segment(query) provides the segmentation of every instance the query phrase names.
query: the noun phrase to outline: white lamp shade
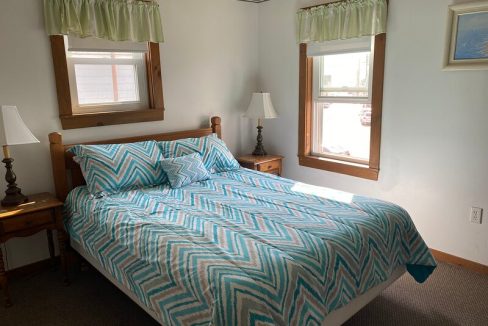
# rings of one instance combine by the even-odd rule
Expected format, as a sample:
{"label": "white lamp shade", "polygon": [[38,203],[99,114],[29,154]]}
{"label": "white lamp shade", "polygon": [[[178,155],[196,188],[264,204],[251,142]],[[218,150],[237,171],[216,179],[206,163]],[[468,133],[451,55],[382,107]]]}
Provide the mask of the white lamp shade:
{"label": "white lamp shade", "polygon": [[3,129],[1,135],[1,139],[2,145],[17,145],[24,144],[39,143],[39,141],[32,133],[25,124],[21,118],[16,106],[7,106],[1,105],[1,113],[2,125]]}
{"label": "white lamp shade", "polygon": [[271,119],[279,117],[272,104],[271,97],[269,93],[253,93],[251,101],[248,110],[245,115],[247,117],[253,119]]}

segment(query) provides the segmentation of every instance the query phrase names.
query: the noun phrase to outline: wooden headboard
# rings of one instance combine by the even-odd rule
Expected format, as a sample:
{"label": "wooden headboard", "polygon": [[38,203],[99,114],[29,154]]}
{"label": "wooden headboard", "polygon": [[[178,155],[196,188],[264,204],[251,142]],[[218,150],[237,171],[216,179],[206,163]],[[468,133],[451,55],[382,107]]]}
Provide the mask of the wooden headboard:
{"label": "wooden headboard", "polygon": [[[73,154],[66,151],[77,144],[63,144],[62,135],[57,132],[49,134],[50,148],[54,181],[56,193],[56,197],[60,200],[64,202],[70,190],[78,186],[85,184],[85,181],[78,164],[73,159]],[[139,136],[126,138],[114,139],[90,142],[79,144],[109,144],[128,143],[151,140],[161,141],[174,140],[186,138],[194,138],[203,137],[215,133],[222,139],[221,126],[221,117],[211,117],[211,128],[206,128],[167,133]]]}

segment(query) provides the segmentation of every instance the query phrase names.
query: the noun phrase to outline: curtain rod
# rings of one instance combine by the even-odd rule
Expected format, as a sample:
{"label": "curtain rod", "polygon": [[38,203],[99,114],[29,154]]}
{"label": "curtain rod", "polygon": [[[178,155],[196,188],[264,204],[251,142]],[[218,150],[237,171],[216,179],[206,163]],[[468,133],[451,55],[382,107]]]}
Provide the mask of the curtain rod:
{"label": "curtain rod", "polygon": [[325,6],[333,3],[344,2],[347,0],[333,0],[335,1],[331,1],[321,4],[315,5],[302,8],[301,9],[301,10],[305,10],[314,8],[322,6]]}
{"label": "curtain rod", "polygon": [[[321,4],[315,5],[302,8],[299,10],[306,10],[319,7],[322,6],[326,6],[330,4],[342,2],[346,2],[348,0],[333,0],[335,1],[331,1]],[[389,4],[389,0],[386,0],[387,4]]]}

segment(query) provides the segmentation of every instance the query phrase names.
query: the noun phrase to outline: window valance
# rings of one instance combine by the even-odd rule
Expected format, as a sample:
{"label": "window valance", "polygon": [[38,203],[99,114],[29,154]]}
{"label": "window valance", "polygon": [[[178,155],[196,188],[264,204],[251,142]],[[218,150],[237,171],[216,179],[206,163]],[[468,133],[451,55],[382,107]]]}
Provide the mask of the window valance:
{"label": "window valance", "polygon": [[164,41],[159,5],[156,1],[118,0],[44,0],[44,11],[46,30],[49,35],[70,35],[80,37],[94,37],[114,41],[154,42],[159,43]]}
{"label": "window valance", "polygon": [[387,15],[387,0],[344,0],[306,9],[302,9],[297,12],[297,35],[299,43],[308,43],[355,38],[365,36],[370,36],[380,34],[386,32]]}

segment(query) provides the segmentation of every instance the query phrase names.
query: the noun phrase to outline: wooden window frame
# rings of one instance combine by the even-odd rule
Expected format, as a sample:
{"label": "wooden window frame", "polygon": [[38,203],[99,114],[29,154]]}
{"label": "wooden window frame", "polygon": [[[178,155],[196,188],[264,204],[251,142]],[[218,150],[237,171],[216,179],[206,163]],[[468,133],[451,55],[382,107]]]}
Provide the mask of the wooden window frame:
{"label": "wooden window frame", "polygon": [[370,158],[369,165],[357,164],[336,159],[330,159],[312,155],[313,119],[313,58],[307,56],[307,44],[304,43],[300,44],[299,83],[299,146],[298,151],[299,165],[307,167],[325,170],[371,180],[377,181],[379,176],[380,164],[381,129],[385,57],[386,39],[385,33],[374,36],[374,51],[373,66],[371,108]]}
{"label": "wooden window frame", "polygon": [[159,44],[150,42],[148,44],[148,51],[146,55],[147,82],[149,105],[148,109],[129,111],[115,111],[91,113],[74,113],[73,108],[70,91],[70,86],[66,53],[66,47],[64,36],[60,35],[50,35],[53,61],[56,83],[57,94],[59,109],[59,115],[63,129],[71,129],[111,125],[141,122],[164,120],[164,103]]}

